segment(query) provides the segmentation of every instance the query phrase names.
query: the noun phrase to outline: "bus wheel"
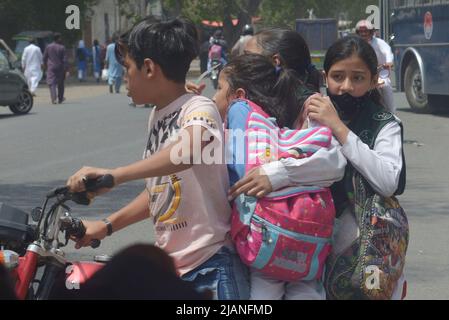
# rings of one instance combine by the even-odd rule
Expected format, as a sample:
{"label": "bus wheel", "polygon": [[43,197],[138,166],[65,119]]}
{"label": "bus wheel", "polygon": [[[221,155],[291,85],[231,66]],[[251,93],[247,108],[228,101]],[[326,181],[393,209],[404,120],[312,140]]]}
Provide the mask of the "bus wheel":
{"label": "bus wheel", "polygon": [[422,77],[420,69],[416,61],[412,61],[407,67],[405,73],[405,89],[406,97],[413,111],[417,113],[431,113],[432,111],[427,94],[424,94],[422,84]]}

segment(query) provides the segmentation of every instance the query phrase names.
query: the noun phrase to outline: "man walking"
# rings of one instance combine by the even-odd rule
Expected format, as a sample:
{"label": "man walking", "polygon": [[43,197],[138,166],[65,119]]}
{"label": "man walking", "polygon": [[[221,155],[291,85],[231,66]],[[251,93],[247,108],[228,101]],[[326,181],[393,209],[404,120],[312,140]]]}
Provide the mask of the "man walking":
{"label": "man walking", "polygon": [[36,40],[34,38],[30,40],[30,44],[25,48],[22,57],[22,68],[28,84],[29,90],[34,97],[37,88],[42,77],[42,72],[43,58],[42,53],[40,49],[36,44]]}
{"label": "man walking", "polygon": [[62,39],[60,34],[55,34],[54,42],[47,46],[45,50],[44,57],[44,64],[47,70],[47,84],[49,84],[52,103],[55,104],[58,102],[61,103],[65,100],[64,95],[64,89],[65,91],[64,83],[68,66],[66,53],[66,49],[62,44]]}
{"label": "man walking", "polygon": [[[379,69],[386,69],[390,74],[392,69],[394,60],[394,56],[392,52],[391,47],[383,40],[374,36],[375,32],[375,29],[372,23],[366,20],[362,20],[357,23],[356,28],[356,33],[371,45],[375,51],[378,59]],[[378,89],[383,99],[385,106],[390,112],[395,113],[396,109],[394,103],[393,90],[390,77],[379,79],[383,82]]]}
{"label": "man walking", "polygon": [[120,89],[122,82],[122,78],[124,73],[122,65],[116,60],[115,51],[117,36],[113,35],[112,43],[108,45],[107,49],[105,62],[107,66],[108,70],[108,79],[109,89],[110,93],[113,93],[113,87],[116,93],[120,93]]}

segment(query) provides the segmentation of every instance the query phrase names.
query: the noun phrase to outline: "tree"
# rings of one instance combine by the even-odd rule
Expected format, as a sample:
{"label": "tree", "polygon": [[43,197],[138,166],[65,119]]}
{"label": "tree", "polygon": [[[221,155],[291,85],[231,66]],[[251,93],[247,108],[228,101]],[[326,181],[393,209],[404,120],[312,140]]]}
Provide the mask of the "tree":
{"label": "tree", "polygon": [[[229,45],[235,43],[238,39],[244,26],[251,23],[251,18],[255,16],[258,10],[262,0],[230,0],[226,1],[220,0],[163,0],[163,6],[169,16],[176,16],[181,14],[197,23],[201,23],[202,20],[221,21],[223,22],[223,34]],[[234,26],[232,22],[233,19],[238,19],[238,24]]]}
{"label": "tree", "polygon": [[9,43],[12,36],[22,31],[29,30],[48,30],[61,33],[65,42],[70,44],[81,37],[81,30],[68,30],[65,25],[67,16],[65,12],[67,6],[72,5],[79,6],[82,20],[89,8],[96,3],[96,0],[47,0],[43,1],[25,0],[2,0],[0,3],[0,38],[5,38]]}
{"label": "tree", "polygon": [[340,0],[336,1],[328,0],[283,0],[281,6],[279,0],[263,0],[260,9],[260,14],[263,26],[274,26],[295,28],[295,19],[302,18],[308,18],[309,15],[307,10],[312,9],[314,14],[317,18],[343,18],[346,20],[351,20],[353,27],[358,20],[368,17],[365,12],[366,7],[377,2],[372,0]]}
{"label": "tree", "polygon": [[126,0],[118,0],[117,3],[120,15],[124,17],[133,25],[143,19],[145,15],[145,10],[144,6],[145,6],[142,2],[138,1]]}

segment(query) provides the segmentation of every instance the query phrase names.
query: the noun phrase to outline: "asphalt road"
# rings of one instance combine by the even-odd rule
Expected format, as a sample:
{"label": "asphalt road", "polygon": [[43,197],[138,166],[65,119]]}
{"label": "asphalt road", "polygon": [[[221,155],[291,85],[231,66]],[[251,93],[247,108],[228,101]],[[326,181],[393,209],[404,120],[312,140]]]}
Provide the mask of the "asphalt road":
{"label": "asphalt road", "polygon": [[[84,165],[104,167],[114,167],[133,162],[141,158],[146,141],[148,109],[130,107],[126,95],[108,95],[105,87],[95,94],[83,94],[84,88],[68,88],[68,101],[62,105],[51,106],[46,98],[38,97],[35,107],[28,116],[13,116],[7,108],[0,108],[0,201],[29,211],[35,206],[40,205],[46,192],[58,185],[63,185],[68,176]],[[403,94],[397,93],[395,97],[399,116],[404,123],[405,129],[407,169],[407,190],[399,199],[408,214],[411,230],[411,236],[406,269],[409,299],[449,299],[449,202],[449,141],[449,115],[418,115],[411,112]],[[95,251],[87,248],[77,251],[70,244],[66,249],[69,258],[91,259],[96,252],[112,254],[132,243],[153,241],[151,222],[147,221],[130,227],[103,241],[101,248]],[[90,219],[102,218],[126,204],[144,188],[143,182],[134,182],[119,187],[111,193],[99,198],[89,207],[73,206],[74,215]],[[205,94],[210,96],[214,93],[209,86]],[[78,95],[69,95],[76,90]],[[44,95],[46,89],[38,91]]]}

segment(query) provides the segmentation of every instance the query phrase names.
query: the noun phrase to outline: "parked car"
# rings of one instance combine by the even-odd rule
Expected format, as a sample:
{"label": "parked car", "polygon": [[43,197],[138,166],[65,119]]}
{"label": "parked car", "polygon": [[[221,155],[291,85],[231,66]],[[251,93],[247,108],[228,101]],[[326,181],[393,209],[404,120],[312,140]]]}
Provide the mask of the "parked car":
{"label": "parked car", "polygon": [[29,90],[26,79],[21,71],[13,65],[15,57],[10,55],[10,49],[0,38],[0,106],[8,106],[13,113],[18,114],[26,114],[33,108],[33,97]]}

